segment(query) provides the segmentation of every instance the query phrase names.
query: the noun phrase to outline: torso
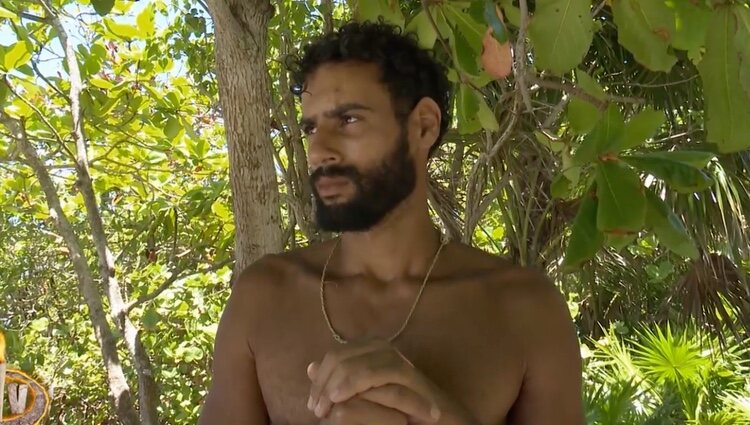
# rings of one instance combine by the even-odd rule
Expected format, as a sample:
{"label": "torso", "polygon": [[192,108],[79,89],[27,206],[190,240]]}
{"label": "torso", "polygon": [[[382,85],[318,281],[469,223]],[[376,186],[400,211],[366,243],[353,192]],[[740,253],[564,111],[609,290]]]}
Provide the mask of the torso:
{"label": "torso", "polygon": [[[451,244],[445,248],[440,266],[444,272],[428,283],[414,314],[404,331],[393,343],[419,370],[447,394],[457,400],[483,424],[502,425],[519,392],[524,374],[523,326],[519,325],[518,315],[523,313],[513,301],[518,292],[519,282],[514,282],[514,268],[501,260],[460,244]],[[316,424],[320,421],[305,408],[311,384],[305,373],[309,362],[322,360],[323,356],[337,345],[323,317],[320,302],[320,273],[331,244],[324,244],[274,257],[273,261],[284,277],[265,292],[269,298],[252,304],[261,306],[261,318],[251,337],[259,382],[272,425],[299,425]],[[388,337],[399,329],[407,315],[421,282],[402,283],[400,291],[394,290],[394,285],[378,287],[361,283],[361,279],[332,276],[325,290],[328,311],[335,329],[346,338]]]}

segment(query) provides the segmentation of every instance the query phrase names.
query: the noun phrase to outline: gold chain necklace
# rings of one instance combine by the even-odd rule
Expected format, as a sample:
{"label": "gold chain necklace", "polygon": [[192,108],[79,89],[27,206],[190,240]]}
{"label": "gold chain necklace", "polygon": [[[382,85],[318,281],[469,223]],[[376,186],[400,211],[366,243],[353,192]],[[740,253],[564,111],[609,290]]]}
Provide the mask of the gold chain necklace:
{"label": "gold chain necklace", "polygon": [[[323,269],[321,276],[320,295],[321,306],[322,312],[328,327],[334,339],[341,344],[345,344],[349,342],[336,331],[332,324],[325,305],[325,293],[324,289],[326,281],[325,280],[326,272],[330,261],[335,251],[339,244],[341,239],[339,237],[331,250],[325,263]],[[424,278],[416,298],[412,306],[406,319],[401,327],[388,341],[392,342],[404,331],[410,320],[414,312],[424,290],[427,282],[435,265],[444,246],[448,244],[449,240],[441,235],[441,243]]]}

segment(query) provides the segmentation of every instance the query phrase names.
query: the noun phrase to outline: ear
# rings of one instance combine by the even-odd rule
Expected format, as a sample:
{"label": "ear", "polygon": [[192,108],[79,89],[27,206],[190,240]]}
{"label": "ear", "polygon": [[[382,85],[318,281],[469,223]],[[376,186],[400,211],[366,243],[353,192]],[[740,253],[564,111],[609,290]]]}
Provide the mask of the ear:
{"label": "ear", "polygon": [[432,99],[428,97],[423,97],[417,104],[412,111],[410,119],[410,125],[414,140],[420,149],[427,153],[436,142],[440,133],[441,119],[441,110],[437,103]]}

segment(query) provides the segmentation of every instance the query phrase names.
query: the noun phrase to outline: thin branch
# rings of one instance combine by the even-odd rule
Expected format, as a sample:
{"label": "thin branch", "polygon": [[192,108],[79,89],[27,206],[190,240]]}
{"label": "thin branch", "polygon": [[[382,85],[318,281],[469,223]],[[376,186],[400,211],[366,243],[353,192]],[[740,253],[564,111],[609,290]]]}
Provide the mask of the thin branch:
{"label": "thin branch", "polygon": [[34,15],[27,12],[21,12],[21,18],[26,19],[39,23],[49,23],[45,18]]}
{"label": "thin branch", "polygon": [[608,102],[612,102],[638,104],[642,104],[646,103],[645,99],[630,97],[626,97],[614,95],[606,94],[606,100],[601,100],[590,94],[578,87],[568,84],[562,82],[544,79],[528,74],[529,82],[545,88],[560,90],[580,98],[589,102],[601,109],[606,109]]}
{"label": "thin branch", "polygon": [[75,158],[75,154],[67,147],[62,136],[58,133],[56,129],[49,121],[39,108],[19,93],[15,91],[11,84],[6,80],[8,79],[3,78],[3,83],[7,86],[11,93],[27,105],[34,112],[50,131],[54,136],[57,141],[60,145],[71,157],[71,158]]}
{"label": "thin branch", "polygon": [[207,273],[216,271],[230,264],[233,260],[231,257],[218,263],[216,263],[205,269],[201,270],[194,270],[187,273],[180,274],[180,272],[173,270],[170,277],[151,293],[142,296],[128,304],[125,309],[128,312],[137,307],[156,298],[173,284],[177,281],[201,273]]}
{"label": "thin branch", "polygon": [[520,23],[514,55],[515,60],[514,63],[515,67],[516,87],[520,91],[525,107],[533,115],[533,109],[528,91],[528,87],[526,83],[527,76],[526,59],[526,34],[528,22],[528,9],[527,0],[519,0],[520,18]]}

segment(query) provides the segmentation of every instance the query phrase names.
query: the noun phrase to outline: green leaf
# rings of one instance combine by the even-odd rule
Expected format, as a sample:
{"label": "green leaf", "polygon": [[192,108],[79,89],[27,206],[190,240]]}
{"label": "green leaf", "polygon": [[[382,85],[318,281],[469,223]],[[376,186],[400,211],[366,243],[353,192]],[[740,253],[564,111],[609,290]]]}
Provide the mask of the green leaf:
{"label": "green leaf", "polygon": [[610,104],[602,119],[598,122],[591,133],[586,136],[581,144],[576,151],[574,157],[574,165],[585,165],[593,161],[597,158],[607,153],[611,153],[612,149],[618,146],[624,130],[624,120],[618,107],[614,104]]}
{"label": "green leaf", "polygon": [[49,319],[45,317],[41,317],[32,321],[29,326],[31,329],[38,333],[43,332],[47,330],[49,326]]}
{"label": "green leaf", "polygon": [[669,152],[659,154],[642,154],[626,156],[621,157],[621,159],[636,168],[663,180],[674,189],[682,193],[692,193],[704,190],[711,186],[713,180],[700,170],[683,162],[669,156]]}
{"label": "green leaf", "polygon": [[0,7],[0,18],[6,18],[17,24],[19,19],[18,14],[11,11],[1,6]]}
{"label": "green leaf", "polygon": [[135,39],[139,38],[139,30],[135,25],[121,24],[116,22],[108,18],[105,18],[104,21],[105,26],[111,34],[120,39],[126,40],[126,41]]}
{"label": "green leaf", "polygon": [[231,221],[231,212],[221,200],[218,200],[213,203],[211,207],[211,211],[218,217],[224,221]]}
{"label": "green leaf", "polygon": [[647,154],[651,157],[661,158],[665,160],[676,161],[688,165],[697,169],[702,169],[706,167],[710,161],[716,157],[715,153],[710,152],[686,150],[682,150],[678,151],[654,152]]}
{"label": "green leaf", "polygon": [[739,48],[735,36],[738,30],[738,23],[730,7],[717,7],[713,14],[710,26],[713,30],[708,32],[706,44],[706,53],[698,66],[703,83],[706,106],[706,118],[707,140],[716,144],[720,153],[736,152],[750,148],[750,97],[744,89],[740,79],[741,63],[737,52]]}
{"label": "green leaf", "polygon": [[490,131],[499,131],[499,124],[496,117],[494,113],[487,104],[484,98],[478,96],[479,100],[478,105],[477,117],[482,127],[483,128]]}
{"label": "green leaf", "polygon": [[640,145],[648,139],[654,136],[664,123],[666,119],[664,112],[655,110],[649,107],[641,111],[627,122],[624,127],[623,136],[617,150],[620,151],[634,148]]}
{"label": "green leaf", "polygon": [[683,257],[693,259],[697,258],[699,254],[696,245],[688,233],[683,223],[666,204],[663,200],[650,190],[646,190],[647,205],[646,224],[653,230],[660,242],[673,252]]}
{"label": "green leaf", "polygon": [[386,23],[390,23],[403,28],[405,19],[400,9],[398,0],[361,0],[357,2],[357,8],[355,12],[355,16],[358,21],[366,21],[377,22],[381,15]]}
{"label": "green leaf", "polygon": [[[578,97],[574,97],[570,101],[567,107],[567,116],[572,130],[578,134],[587,134],[594,128],[602,115],[602,113],[597,106],[585,100]],[[585,72],[576,68],[577,85],[587,93],[600,100],[605,100],[606,94],[599,84],[590,76]]]}
{"label": "green leaf", "polygon": [[513,0],[500,0],[500,4],[502,7],[505,17],[509,23],[517,27],[520,27],[520,9],[513,5]]}
{"label": "green leaf", "polygon": [[614,0],[612,4],[614,20],[618,30],[618,42],[633,54],[636,60],[650,70],[669,72],[678,59],[669,51],[669,47],[675,32],[675,20],[673,12],[669,9],[663,0]]}
{"label": "green leaf", "polygon": [[745,7],[737,6],[732,9],[737,19],[738,28],[735,37],[734,43],[740,62],[740,81],[748,98],[750,98],[750,10]]}
{"label": "green leaf", "polygon": [[629,245],[636,239],[638,235],[636,232],[632,234],[623,235],[609,234],[606,235],[606,245],[612,247],[616,252],[620,252],[623,249]]}
{"label": "green leaf", "polygon": [[146,330],[155,330],[161,319],[161,317],[154,307],[149,307],[145,309],[142,317],[142,321]]}
{"label": "green leaf", "polygon": [[91,4],[97,13],[102,17],[106,15],[111,11],[115,4],[115,0],[91,0]]}
{"label": "green leaf", "polygon": [[467,43],[467,45],[473,53],[475,62],[477,57],[482,50],[482,40],[484,35],[485,27],[476,21],[468,14],[456,8],[450,3],[444,3],[442,8],[449,23],[455,26],[457,30],[454,32],[456,36],[462,35]]}
{"label": "green leaf", "polygon": [[550,187],[550,193],[553,199],[564,199],[568,198],[571,192],[572,188],[572,183],[565,175],[561,173],[556,176],[553,180]]}
{"label": "green leaf", "polygon": [[141,35],[147,38],[153,36],[155,33],[155,10],[153,5],[148,5],[140,12],[136,19],[137,25]]}
{"label": "green leaf", "polygon": [[570,239],[565,253],[564,264],[566,268],[576,267],[585,261],[593,258],[604,243],[604,234],[598,230],[596,225],[597,219],[597,200],[590,194],[585,194],[572,226]]}
{"label": "green leaf", "polygon": [[700,48],[704,46],[709,23],[711,18],[711,10],[704,5],[697,2],[685,0],[675,0],[677,1],[668,2],[667,6],[672,7],[675,18],[675,32],[671,43],[674,48],[688,51],[689,52],[697,52]]}
{"label": "green leaf", "polygon": [[32,56],[33,46],[29,41],[18,41],[6,51],[3,60],[3,66],[6,71],[10,71],[28,63]]}
{"label": "green leaf", "polygon": [[597,213],[597,228],[606,233],[612,233],[620,235],[636,232],[642,229],[645,221],[646,204],[643,185],[637,174],[631,169],[618,160],[605,161],[598,164],[596,180],[597,184],[597,197],[599,201],[599,207]]}
{"label": "green leaf", "polygon": [[481,128],[481,124],[477,116],[480,107],[479,104],[481,100],[476,93],[473,88],[465,84],[461,84],[458,90],[457,103],[457,117],[458,129],[460,134],[470,134],[480,130]]}
{"label": "green leaf", "polygon": [[167,120],[164,130],[164,135],[170,139],[170,140],[174,140],[178,135],[183,128],[178,118],[174,116],[170,116]]}
{"label": "green leaf", "polygon": [[508,40],[507,32],[503,23],[498,15],[497,8],[493,0],[485,0],[484,9],[484,18],[487,25],[491,27],[493,32],[493,36],[502,44],[506,43]]}
{"label": "green leaf", "polygon": [[437,33],[434,27],[430,21],[425,10],[421,10],[417,15],[415,15],[406,27],[406,32],[411,32],[416,34],[420,47],[427,49],[432,49],[437,39]]}
{"label": "green leaf", "polygon": [[591,44],[593,37],[593,21],[590,10],[591,0],[537,0],[535,13],[531,18],[528,30],[529,36],[534,48],[535,64],[537,68],[551,71],[553,74],[561,75],[571,70],[581,63]]}
{"label": "green leaf", "polygon": [[480,72],[477,60],[478,55],[472,49],[462,33],[456,32],[453,36],[453,41],[452,45],[454,56],[458,63],[456,64],[459,69],[465,73],[475,76]]}
{"label": "green leaf", "polygon": [[542,131],[536,130],[534,132],[537,142],[546,147],[555,153],[562,152],[566,146],[564,142],[560,140],[554,140]]}

